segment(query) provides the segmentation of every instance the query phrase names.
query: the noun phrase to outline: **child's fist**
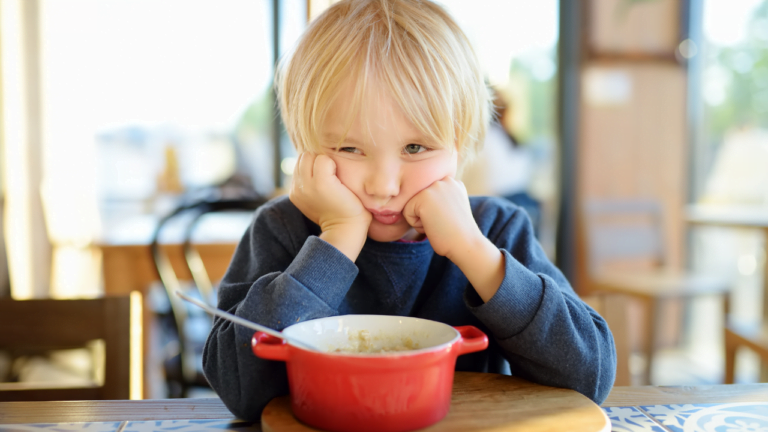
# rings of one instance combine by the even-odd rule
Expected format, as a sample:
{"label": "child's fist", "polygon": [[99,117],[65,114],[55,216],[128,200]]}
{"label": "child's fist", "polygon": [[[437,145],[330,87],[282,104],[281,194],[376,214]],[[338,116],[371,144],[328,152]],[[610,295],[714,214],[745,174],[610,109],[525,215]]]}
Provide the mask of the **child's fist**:
{"label": "child's fist", "polygon": [[406,204],[403,213],[407,221],[417,232],[426,234],[435,252],[450,259],[457,253],[461,253],[462,248],[483,236],[473,217],[466,188],[463,183],[451,177],[446,177],[435,182],[417,194]]}
{"label": "child's fist", "polygon": [[336,175],[336,166],[334,161],[327,156],[304,152],[299,155],[295,169],[289,195],[290,199],[303,214],[321,227],[323,232],[345,225],[365,226],[366,231],[372,217],[352,191],[342,184]]}

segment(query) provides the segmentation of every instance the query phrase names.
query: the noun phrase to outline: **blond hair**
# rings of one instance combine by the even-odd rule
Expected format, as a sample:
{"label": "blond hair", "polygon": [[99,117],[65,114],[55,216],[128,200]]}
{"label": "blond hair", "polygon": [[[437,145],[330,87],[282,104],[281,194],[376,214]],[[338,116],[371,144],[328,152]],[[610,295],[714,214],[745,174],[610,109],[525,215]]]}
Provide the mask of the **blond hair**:
{"label": "blond hair", "polygon": [[438,143],[447,144],[454,143],[464,162],[473,156],[482,144],[490,115],[491,97],[470,42],[454,20],[439,6],[427,0],[344,0],[332,6],[311,23],[302,36],[292,54],[281,60],[275,82],[283,120],[289,136],[298,151],[319,151],[321,129],[330,105],[343,86],[351,82],[355,87],[355,95],[350,112],[359,112],[368,82],[373,79],[384,85],[405,115],[422,134]]}

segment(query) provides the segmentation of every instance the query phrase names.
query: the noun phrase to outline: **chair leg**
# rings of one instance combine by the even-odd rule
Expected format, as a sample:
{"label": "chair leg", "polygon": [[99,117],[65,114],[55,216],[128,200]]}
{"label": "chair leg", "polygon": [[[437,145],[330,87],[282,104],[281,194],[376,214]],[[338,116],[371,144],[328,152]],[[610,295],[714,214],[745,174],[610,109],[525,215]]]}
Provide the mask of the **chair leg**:
{"label": "chair leg", "polygon": [[725,360],[725,378],[724,380],[725,384],[733,384],[735,381],[735,364],[736,354],[738,346],[733,339],[733,336],[727,328],[724,330]]}
{"label": "chair leg", "polygon": [[653,362],[654,361],[658,330],[657,313],[659,300],[652,298],[650,298],[645,300],[646,322],[645,341],[644,351],[647,357],[646,367],[643,373],[641,385],[650,385],[652,380]]}
{"label": "chair leg", "polygon": [[735,339],[731,331],[728,327],[729,322],[731,297],[730,292],[724,294],[722,298],[723,310],[723,338],[725,359],[724,367],[725,369],[724,384],[731,384],[735,383],[735,366],[736,354],[738,347],[738,343]]}

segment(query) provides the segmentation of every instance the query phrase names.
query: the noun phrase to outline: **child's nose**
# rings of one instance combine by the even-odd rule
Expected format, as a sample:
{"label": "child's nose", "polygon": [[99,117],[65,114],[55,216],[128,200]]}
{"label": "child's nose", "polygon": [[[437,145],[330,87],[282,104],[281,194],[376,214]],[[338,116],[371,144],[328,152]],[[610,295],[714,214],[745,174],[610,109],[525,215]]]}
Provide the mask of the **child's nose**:
{"label": "child's nose", "polygon": [[379,200],[388,199],[399,194],[400,178],[400,173],[396,164],[378,164],[372,168],[367,177],[365,187],[366,193],[374,198]]}

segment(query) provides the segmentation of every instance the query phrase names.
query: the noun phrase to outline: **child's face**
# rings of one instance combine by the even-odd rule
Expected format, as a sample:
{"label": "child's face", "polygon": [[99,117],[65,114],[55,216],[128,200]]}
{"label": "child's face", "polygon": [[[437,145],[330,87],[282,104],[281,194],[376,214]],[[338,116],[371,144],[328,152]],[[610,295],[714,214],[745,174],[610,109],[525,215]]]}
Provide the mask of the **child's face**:
{"label": "child's face", "polygon": [[336,149],[337,141],[344,133],[348,124],[352,88],[348,85],[331,106],[321,136],[323,150],[336,162],[338,179],[354,193],[373,216],[368,233],[369,238],[382,242],[416,238],[417,234],[406,221],[402,213],[407,202],[418,193],[436,181],[448,176],[455,177],[457,170],[458,160],[454,145],[439,147],[424,137],[404,115],[383,86],[372,84],[363,102],[366,119],[355,112],[353,122],[344,142]]}

